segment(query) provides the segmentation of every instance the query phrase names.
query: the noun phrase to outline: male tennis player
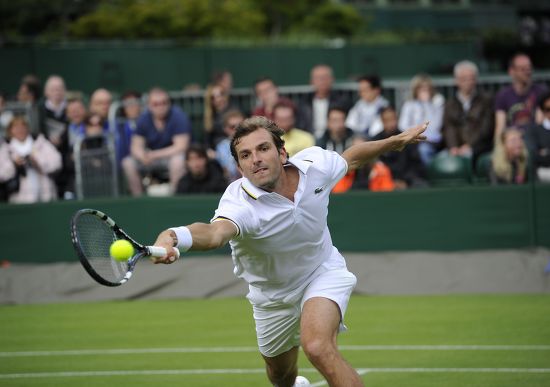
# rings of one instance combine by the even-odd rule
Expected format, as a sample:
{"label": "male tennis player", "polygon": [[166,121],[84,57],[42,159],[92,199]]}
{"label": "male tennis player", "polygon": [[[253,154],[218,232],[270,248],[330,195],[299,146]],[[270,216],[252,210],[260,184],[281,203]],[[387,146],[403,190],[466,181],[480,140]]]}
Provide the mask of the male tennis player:
{"label": "male tennis player", "polygon": [[337,348],[337,333],[345,329],[343,320],[350,295],[356,283],[356,277],[347,270],[344,258],[333,245],[327,223],[329,196],[332,187],[351,169],[355,169],[386,151],[400,150],[408,144],[424,141],[427,123],[380,141],[365,142],[351,147],[341,155],[315,147],[308,148],[288,159],[281,136],[284,132],[267,118],[256,116],[243,121],[238,127],[231,143],[231,150],[243,177],[230,184],[223,195],[211,224],[195,223],[162,231],[154,245],[165,247],[170,253],[164,258],[153,258],[155,263],[170,263],[174,261],[172,246],[176,246],[181,250],[205,250],[218,248],[229,242],[231,247],[235,274],[249,283],[248,298],[253,307],[259,349],[266,363],[267,376],[273,385],[281,387],[293,386],[297,375],[298,346],[302,346],[307,357],[332,386],[363,386],[357,373],[343,358]]}

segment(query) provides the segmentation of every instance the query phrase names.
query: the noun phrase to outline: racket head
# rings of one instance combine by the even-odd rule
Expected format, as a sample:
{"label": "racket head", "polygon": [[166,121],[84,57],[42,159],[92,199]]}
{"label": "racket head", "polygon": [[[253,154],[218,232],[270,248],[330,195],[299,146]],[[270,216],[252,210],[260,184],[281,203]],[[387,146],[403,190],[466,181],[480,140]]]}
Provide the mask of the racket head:
{"label": "racket head", "polygon": [[[146,254],[145,248],[131,238],[122,230],[118,226],[115,221],[101,211],[90,209],[81,209],[74,214],[71,220],[71,240],[81,263],[90,276],[100,284],[111,287],[118,286],[128,281],[138,260]],[[117,261],[110,256],[110,245],[118,239],[128,240],[134,247],[136,254],[127,261]]]}

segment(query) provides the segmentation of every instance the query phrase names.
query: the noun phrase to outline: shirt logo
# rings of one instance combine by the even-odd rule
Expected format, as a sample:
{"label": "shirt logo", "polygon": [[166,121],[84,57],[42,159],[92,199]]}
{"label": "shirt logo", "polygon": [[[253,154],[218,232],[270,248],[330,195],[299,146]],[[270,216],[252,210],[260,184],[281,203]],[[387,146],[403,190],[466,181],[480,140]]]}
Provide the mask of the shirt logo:
{"label": "shirt logo", "polygon": [[325,188],[324,186],[320,187],[319,187],[314,190],[314,193],[317,194],[321,193]]}

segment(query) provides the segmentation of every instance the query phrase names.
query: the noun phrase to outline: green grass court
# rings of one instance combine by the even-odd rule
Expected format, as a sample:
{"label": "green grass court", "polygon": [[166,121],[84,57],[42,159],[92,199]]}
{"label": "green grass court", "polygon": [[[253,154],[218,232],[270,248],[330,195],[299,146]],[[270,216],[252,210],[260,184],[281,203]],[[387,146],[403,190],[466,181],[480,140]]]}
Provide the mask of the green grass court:
{"label": "green grass court", "polygon": [[[256,350],[253,324],[250,307],[244,298],[238,299],[150,301],[12,306],[0,306],[0,386],[118,386],[269,386],[263,370],[263,362]],[[347,318],[348,332],[340,336],[340,344],[346,357],[361,373],[366,386],[421,386],[550,387],[550,297],[542,295],[463,295],[457,296],[353,296]],[[326,385],[301,354],[301,374],[309,378],[315,387]]]}

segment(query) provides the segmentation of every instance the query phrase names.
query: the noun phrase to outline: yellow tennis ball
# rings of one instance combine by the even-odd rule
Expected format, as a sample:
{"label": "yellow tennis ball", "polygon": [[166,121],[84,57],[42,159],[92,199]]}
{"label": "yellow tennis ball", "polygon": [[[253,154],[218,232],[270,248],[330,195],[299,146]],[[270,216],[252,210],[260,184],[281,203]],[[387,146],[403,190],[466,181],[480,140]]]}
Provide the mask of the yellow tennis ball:
{"label": "yellow tennis ball", "polygon": [[122,239],[116,241],[111,244],[110,249],[110,254],[112,258],[118,261],[125,261],[131,258],[134,254],[134,248],[132,244],[126,240]]}

